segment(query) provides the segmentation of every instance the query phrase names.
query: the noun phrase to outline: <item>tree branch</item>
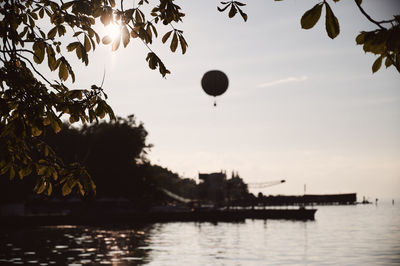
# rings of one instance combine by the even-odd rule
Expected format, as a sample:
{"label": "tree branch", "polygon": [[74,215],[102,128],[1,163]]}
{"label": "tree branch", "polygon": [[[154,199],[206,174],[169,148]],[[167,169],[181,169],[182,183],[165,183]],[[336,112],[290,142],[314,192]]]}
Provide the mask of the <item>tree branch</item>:
{"label": "tree branch", "polygon": [[371,18],[365,11],[361,6],[360,2],[356,0],[354,0],[360,11],[369,21],[375,24],[381,29],[387,29],[380,24],[383,23],[387,23],[387,21],[381,22],[379,22]]}
{"label": "tree branch", "polygon": [[39,71],[38,72],[32,63],[29,59],[19,54],[17,55],[26,61],[30,64],[32,68],[35,72],[37,74],[50,85],[52,85],[51,81],[50,83]]}

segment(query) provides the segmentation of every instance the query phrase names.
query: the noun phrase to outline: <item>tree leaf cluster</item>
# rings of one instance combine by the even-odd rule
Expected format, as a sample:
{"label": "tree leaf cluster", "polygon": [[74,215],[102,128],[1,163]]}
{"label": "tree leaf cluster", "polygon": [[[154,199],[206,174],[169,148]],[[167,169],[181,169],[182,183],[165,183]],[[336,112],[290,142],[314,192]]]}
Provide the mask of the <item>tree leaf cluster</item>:
{"label": "tree leaf cluster", "polygon": [[[305,12],[301,18],[301,25],[303,29],[309,29],[313,28],[321,17],[322,8],[325,7],[325,28],[328,36],[332,39],[336,38],[340,32],[340,28],[339,23],[337,18],[334,14],[328,2],[326,1],[322,1],[309,10]],[[338,3],[338,0],[334,1]]]}
{"label": "tree leaf cluster", "polygon": [[[363,46],[364,51],[372,53],[378,56],[372,66],[372,72],[374,73],[380,69],[380,68],[384,60],[386,67],[394,66],[400,73],[400,63],[399,59],[400,55],[398,45],[400,37],[399,26],[400,15],[395,15],[392,19],[380,21],[374,20],[362,7],[362,0],[354,0],[355,5],[358,7],[362,15],[379,28],[372,31],[363,31],[356,37],[356,43]],[[316,4],[310,9],[303,14],[300,20],[301,27],[304,29],[310,29],[314,27],[321,18],[323,8],[325,12],[325,29],[329,38],[334,39],[340,34],[340,26],[338,18],[335,15],[328,0],[322,0]],[[227,1],[225,2],[220,2],[222,6],[216,8],[221,12],[228,11],[228,15],[231,19],[239,12],[245,21],[247,21],[247,15],[240,8],[246,4],[235,1]],[[340,2],[340,0],[331,0],[335,3]],[[282,0],[274,0],[277,1],[284,1]]]}
{"label": "tree leaf cluster", "polygon": [[[32,193],[33,188],[39,195],[33,198],[56,197],[60,195],[80,194],[83,199],[89,199],[97,193],[101,197],[125,197],[129,198],[142,197],[140,189],[145,190],[144,186],[149,186],[149,175],[144,165],[148,164],[147,151],[152,146],[146,143],[147,133],[142,123],[137,124],[133,115],[126,118],[118,117],[114,120],[92,124],[87,124],[82,127],[78,128],[66,123],[61,124],[62,129],[58,134],[51,130],[44,134],[40,134],[41,147],[48,156],[40,157],[42,154],[35,154],[37,165],[33,170],[20,172],[11,170],[14,176],[23,175],[27,182],[20,182],[20,189],[14,188],[17,184],[15,180],[3,182],[9,176],[8,172],[2,172],[0,176],[0,186],[4,186],[11,192],[7,192],[1,187],[0,198],[5,198],[17,200],[23,200]],[[51,154],[56,154],[63,158],[64,168],[55,166],[51,161]],[[22,194],[16,191],[23,190]],[[56,195],[51,195],[54,190]],[[2,193],[8,194],[3,197]]]}
{"label": "tree leaf cluster", "polygon": [[217,10],[220,12],[224,12],[225,10],[229,10],[228,15],[229,18],[233,18],[239,11],[239,13],[245,22],[247,21],[248,17],[246,13],[245,14],[241,8],[242,7],[246,5],[246,4],[236,1],[229,1],[225,2],[220,2],[222,6],[223,7],[217,7]]}
{"label": "tree leaf cluster", "polygon": [[[358,45],[362,45],[365,52],[373,53],[378,56],[372,66],[372,72],[374,73],[380,69],[380,68],[384,60],[386,68],[392,66],[394,66],[400,73],[400,32],[399,28],[400,20],[400,15],[395,15],[393,19],[382,21],[376,21],[367,14],[361,6],[363,0],[353,0],[360,11],[368,20],[376,25],[378,29],[370,31],[362,31],[356,38],[356,42]],[[320,19],[323,7],[325,7],[325,28],[328,36],[332,39],[336,38],[340,32],[340,28],[338,19],[334,14],[327,0],[323,0],[315,5],[310,9],[305,12],[301,18],[301,27],[304,29],[312,29]],[[338,2],[341,0],[333,0],[333,2]]]}
{"label": "tree leaf cluster", "polygon": [[380,28],[376,30],[370,31],[364,31],[359,34],[356,38],[356,43],[363,46],[363,51],[374,54],[378,56],[374,62],[372,66],[372,72],[374,73],[380,69],[383,61],[386,68],[387,68],[393,65],[398,69],[400,69],[400,16],[395,16],[396,24],[392,27],[388,29],[384,28]]}
{"label": "tree leaf cluster", "polygon": [[[153,38],[158,36],[156,28],[153,24],[161,21],[165,24],[182,21],[184,15],[173,1],[162,1],[152,13],[153,20],[148,22],[139,7],[149,1],[140,1],[135,9],[123,10],[122,1],[120,8],[116,8],[115,1],[104,0],[63,2],[43,0],[33,1],[29,0],[21,1],[6,0],[1,2],[0,17],[0,36],[2,40],[0,44],[0,142],[1,146],[0,163],[0,174],[8,173],[10,180],[17,176],[22,179],[34,171],[39,177],[35,192],[51,194],[54,184],[64,183],[63,195],[69,193],[75,185],[80,187],[81,193],[89,189],[93,190],[96,186],[86,185],[91,182],[79,182],[80,178],[91,180],[85,171],[76,166],[65,164],[40,137],[52,131],[59,133],[62,128],[61,117],[65,117],[71,122],[93,123],[109,114],[110,119],[115,119],[112,109],[105,101],[107,97],[102,88],[95,85],[88,89],[72,90],[63,83],[69,79],[75,82],[75,75],[72,67],[64,53],[68,52],[74,55],[87,66],[89,62],[89,52],[95,49],[102,39],[93,27],[98,18],[103,24],[118,23],[121,27],[121,38],[113,41],[113,50],[117,50],[121,40],[125,48],[129,43],[130,39],[140,37],[146,44],[151,44]],[[149,66],[153,69],[158,68],[163,76],[169,73],[162,61],[151,51],[148,56]],[[35,66],[47,62],[48,69],[58,73],[59,81],[49,81]],[[74,37],[74,41],[67,43],[61,38],[69,32]],[[39,25],[44,23],[50,25],[47,31]],[[179,31],[180,40],[184,40],[181,31]]]}
{"label": "tree leaf cluster", "polygon": [[57,133],[61,131],[62,126],[61,115],[69,116],[69,121],[74,122],[91,123],[109,114],[110,118],[115,118],[111,108],[102,98],[104,94],[101,89],[95,86],[88,90],[70,90],[60,83],[52,84],[53,91],[49,91],[45,85],[34,78],[33,74],[25,67],[25,61],[18,67],[9,63],[0,68],[0,77],[2,81],[0,95],[0,114],[1,118],[0,129],[0,145],[1,149],[0,158],[0,173],[4,174],[8,172],[10,180],[17,176],[21,179],[33,172],[39,176],[39,182],[35,189],[39,193],[46,192],[51,195],[52,189],[52,184],[62,181],[64,176],[70,176],[78,180],[82,177],[76,172],[71,176],[75,167],[64,163],[41,137],[53,132]]}
{"label": "tree leaf cluster", "polygon": [[[93,191],[92,185],[96,188],[96,192],[99,197],[122,197],[133,198],[138,196],[135,186],[139,187],[148,184],[149,179],[147,174],[143,171],[144,166],[148,161],[146,157],[147,151],[153,146],[145,142],[148,134],[142,123],[136,123],[135,117],[132,115],[126,118],[115,117],[117,118],[108,122],[102,122],[94,124],[86,125],[78,129],[68,125],[63,125],[63,130],[58,134],[49,134],[43,139],[52,146],[57,153],[64,158],[64,161],[72,166],[72,173],[65,175],[58,186],[61,191],[62,195],[67,195],[72,192],[76,192],[86,196],[83,192],[88,191]],[[80,180],[76,180],[73,176],[80,176]],[[82,163],[77,165],[76,160]]]}
{"label": "tree leaf cluster", "polygon": [[[2,40],[0,44],[0,144],[1,149],[0,158],[0,174],[8,173],[10,180],[17,176],[22,179],[34,172],[38,177],[38,182],[35,188],[35,192],[51,194],[53,190],[53,186],[63,181],[65,176],[70,176],[79,186],[82,172],[73,171],[75,167],[64,163],[49,146],[40,138],[52,131],[56,133],[60,132],[62,127],[61,116],[66,117],[72,122],[92,123],[107,114],[113,119],[114,115],[110,106],[105,102],[106,96],[102,88],[94,85],[90,89],[72,90],[63,83],[70,78],[75,82],[75,76],[71,65],[63,54],[64,49],[68,52],[75,52],[77,58],[87,65],[88,61],[88,52],[95,49],[96,45],[100,40],[99,35],[94,31],[95,17],[93,12],[103,5],[105,1],[73,1],[63,4],[53,1],[27,1],[2,1],[0,28],[0,36]],[[36,64],[44,64],[46,57],[49,70],[58,72],[59,81],[50,81],[37,69]],[[63,45],[63,37],[69,29],[76,41]],[[41,26],[45,20],[49,27],[47,33]],[[94,189],[94,186],[83,186],[84,189]]]}
{"label": "tree leaf cluster", "polygon": [[182,54],[185,54],[187,49],[188,45],[184,37],[183,36],[183,31],[175,29],[174,29],[164,34],[162,41],[164,44],[169,38],[172,34],[171,44],[170,42],[170,48],[172,52],[175,52],[178,46],[178,42],[180,45],[182,50]]}
{"label": "tree leaf cluster", "polygon": [[116,51],[120,46],[121,40],[125,48],[133,39],[140,39],[150,50],[146,59],[148,61],[150,69],[158,69],[163,78],[170,72],[149,45],[153,43],[154,39],[158,37],[158,33],[157,28],[161,27],[160,23],[171,27],[172,31],[168,31],[164,36],[162,40],[164,44],[173,31],[170,51],[175,52],[179,41],[182,49],[182,53],[185,53],[188,45],[183,35],[183,31],[175,28],[172,24],[181,22],[185,14],[181,12],[180,6],[176,5],[173,0],[160,0],[159,3],[152,8],[150,14],[146,16],[142,9],[144,9],[144,5],[149,5],[149,1],[140,1],[136,7],[124,10],[122,0],[120,9],[109,7],[103,8],[101,12],[101,21],[105,26],[111,23],[115,25],[119,28],[119,33],[117,37],[113,39],[109,36],[104,36],[101,41],[107,45],[111,43],[112,51]]}

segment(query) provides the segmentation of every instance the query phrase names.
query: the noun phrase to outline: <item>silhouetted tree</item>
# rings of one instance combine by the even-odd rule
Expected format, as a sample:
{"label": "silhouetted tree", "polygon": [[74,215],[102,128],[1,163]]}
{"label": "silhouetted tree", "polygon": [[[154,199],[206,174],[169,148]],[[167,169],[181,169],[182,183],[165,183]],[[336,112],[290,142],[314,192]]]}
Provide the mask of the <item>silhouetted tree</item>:
{"label": "silhouetted tree", "polygon": [[167,169],[157,165],[152,165],[150,168],[150,175],[154,183],[157,187],[164,188],[180,196],[187,198],[194,199],[198,198],[198,189],[196,183],[193,179],[186,178],[182,178],[177,174]]}
{"label": "silhouetted tree", "polygon": [[246,183],[244,183],[243,179],[237,174],[232,173],[232,177],[226,181],[227,197],[228,202],[232,202],[245,199],[249,193],[248,191],[248,187]]}
{"label": "silhouetted tree", "polygon": [[[56,153],[63,157],[65,162],[73,165],[77,160],[92,177],[97,187],[97,194],[99,198],[120,198],[129,199],[137,208],[147,208],[155,204],[165,202],[166,198],[160,188],[167,189],[174,193],[187,198],[197,198],[197,187],[194,179],[182,178],[177,174],[165,168],[150,163],[145,156],[152,145],[147,144],[147,132],[142,123],[136,123],[135,117],[131,115],[126,118],[117,117],[116,120],[90,125],[85,125],[80,128],[76,128],[68,124],[63,124],[63,130],[56,134],[50,131],[41,137]],[[0,202],[25,201],[36,198],[32,190],[37,180],[36,173],[32,173],[22,181],[14,179],[11,183],[5,176],[1,177]],[[58,192],[54,197],[60,194],[67,195],[72,191],[78,191],[82,189],[78,184],[74,184],[74,178],[68,179],[52,188]],[[91,193],[81,193],[84,198],[88,197]]]}

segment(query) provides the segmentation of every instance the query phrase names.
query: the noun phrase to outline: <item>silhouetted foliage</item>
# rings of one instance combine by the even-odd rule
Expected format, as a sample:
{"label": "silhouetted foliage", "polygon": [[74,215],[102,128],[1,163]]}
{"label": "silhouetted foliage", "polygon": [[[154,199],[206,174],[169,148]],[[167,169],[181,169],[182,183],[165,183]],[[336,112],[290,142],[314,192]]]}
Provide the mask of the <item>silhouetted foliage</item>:
{"label": "silhouetted foliage", "polygon": [[[378,21],[372,18],[362,7],[362,0],[353,0],[362,15],[377,27],[377,29],[369,31],[362,31],[356,38],[356,43],[363,46],[363,50],[366,52],[372,53],[378,56],[372,66],[372,72],[374,73],[380,69],[380,68],[384,60],[386,68],[387,68],[393,65],[400,73],[400,14],[394,14],[393,18],[386,20]],[[336,38],[340,32],[340,28],[339,21],[332,10],[331,6],[327,0],[320,1],[302,15],[300,22],[302,29],[312,29],[320,19],[323,7],[325,11],[325,28],[328,36],[332,39]],[[221,2],[223,7],[218,7],[219,12],[223,12],[229,10],[228,14],[229,18],[234,17],[238,12],[246,22],[247,20],[247,15],[240,9],[246,4],[236,1],[231,1]],[[335,3],[339,2],[341,0],[331,0]],[[274,0],[277,1],[284,1],[282,0]]]}
{"label": "silhouetted foliage", "polygon": [[[146,156],[147,152],[153,146],[146,143],[147,132],[142,123],[137,124],[132,114],[127,119],[118,117],[114,120],[91,125],[85,125],[80,128],[75,128],[68,124],[63,124],[63,129],[57,134],[51,131],[40,137],[45,142],[67,163],[81,162],[87,174],[91,176],[97,187],[97,194],[99,198],[120,198],[129,199],[136,207],[146,208],[164,200],[163,195],[159,188],[165,188],[183,197],[196,198],[197,193],[195,180],[189,179],[184,179],[165,168],[155,165],[151,165]],[[14,201],[25,201],[36,197],[32,190],[37,178],[36,173],[31,173],[24,181],[16,180],[10,182],[7,178],[1,177],[1,202]],[[54,197],[60,194],[67,195],[74,191],[80,192],[82,188],[72,178],[54,186],[53,190],[61,192],[50,197]],[[90,193],[80,193],[83,198],[92,198]]]}
{"label": "silhouetted foliage", "polygon": [[167,169],[157,165],[152,165],[150,168],[150,174],[153,178],[154,184],[158,187],[166,189],[180,196],[185,198],[194,199],[198,198],[198,191],[196,183],[193,179],[187,178],[182,178],[177,174]]}
{"label": "silhouetted foliage", "polygon": [[[63,162],[49,146],[38,137],[51,130],[58,134],[62,127],[61,116],[67,116],[71,123],[79,121],[83,123],[96,121],[108,114],[111,119],[115,119],[112,109],[105,101],[107,97],[100,86],[92,85],[90,89],[78,90],[70,90],[64,82],[69,78],[74,82],[75,76],[72,66],[65,56],[68,52],[72,53],[87,66],[89,62],[88,52],[93,51],[100,41],[100,37],[93,27],[98,18],[105,26],[111,23],[119,25],[121,34],[113,40],[112,49],[117,50],[121,41],[125,47],[134,38],[140,39],[149,49],[147,60],[151,69],[158,68],[163,77],[169,72],[156,54],[149,47],[154,37],[158,35],[154,24],[161,22],[165,25],[182,21],[183,14],[179,6],[170,1],[161,0],[151,10],[152,19],[146,19],[141,7],[149,4],[147,0],[139,1],[136,6],[125,10],[122,0],[118,9],[114,0],[74,1],[64,2],[41,0],[36,1],[28,0],[2,0],[0,4],[0,38],[0,89],[0,175],[7,173],[11,180],[17,176],[22,179],[34,172],[39,178],[34,190],[39,194],[44,192],[51,194],[54,186],[67,183],[69,187],[78,186],[81,194],[95,193],[95,185],[85,168],[75,162],[69,165]],[[175,51],[179,41],[183,54],[186,50],[187,44],[180,30],[173,28],[163,39],[164,43],[172,34],[171,51]],[[59,81],[51,81],[44,72],[38,69],[34,63],[42,64],[47,55],[47,69],[58,72]],[[103,43],[108,44],[110,37],[103,37]],[[68,41],[67,36],[75,37],[72,42]],[[65,189],[64,193],[70,192],[70,189]]]}
{"label": "silhouetted foliage", "polygon": [[248,195],[249,193],[247,184],[245,183],[244,182],[242,178],[241,179],[238,173],[236,173],[232,172],[232,177],[226,181],[227,193],[227,201],[232,202],[245,199]]}
{"label": "silhouetted foliage", "polygon": [[[98,195],[102,197],[134,197],[146,184],[146,167],[142,166],[147,163],[146,156],[146,150],[152,146],[146,144],[147,133],[142,123],[137,125],[133,115],[126,119],[118,117],[114,121],[100,123],[91,125],[85,125],[79,130],[70,127],[57,134],[49,134],[46,138],[46,142],[54,146],[56,152],[68,162],[80,161],[85,166],[88,172],[93,178],[97,186]],[[62,194],[67,195],[73,187],[69,187],[65,184],[63,185]]]}

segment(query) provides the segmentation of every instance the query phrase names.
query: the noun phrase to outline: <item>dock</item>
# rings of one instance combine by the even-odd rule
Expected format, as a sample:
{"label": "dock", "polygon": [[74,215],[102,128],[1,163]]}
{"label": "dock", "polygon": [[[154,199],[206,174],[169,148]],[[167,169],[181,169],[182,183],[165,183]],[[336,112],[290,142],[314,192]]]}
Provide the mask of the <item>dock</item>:
{"label": "dock", "polygon": [[188,222],[240,222],[249,219],[260,219],[264,220],[271,219],[296,220],[306,221],[315,219],[315,215],[316,209],[295,208],[297,209],[251,209],[229,210],[186,211],[178,212],[141,212],[125,214],[101,215],[42,215],[20,216],[3,216],[0,220],[0,225],[5,227],[12,226],[31,226],[54,225],[91,225],[95,226],[106,225],[126,225],[142,223]]}

